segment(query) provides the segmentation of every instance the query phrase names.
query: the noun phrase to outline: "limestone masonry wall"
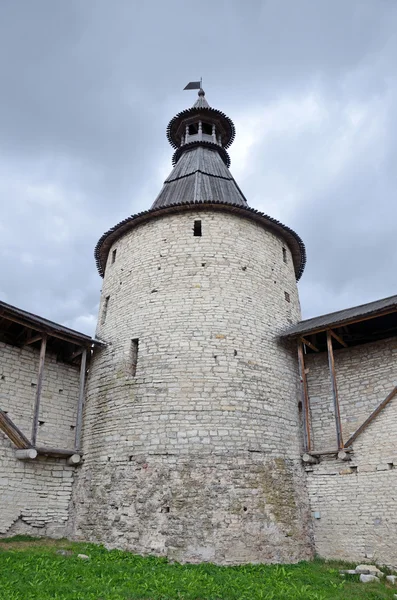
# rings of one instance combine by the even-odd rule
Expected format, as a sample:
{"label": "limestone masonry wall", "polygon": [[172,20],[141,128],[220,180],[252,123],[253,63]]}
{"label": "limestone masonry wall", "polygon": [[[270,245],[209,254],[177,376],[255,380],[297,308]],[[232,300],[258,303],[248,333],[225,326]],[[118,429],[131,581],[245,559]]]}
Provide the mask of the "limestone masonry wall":
{"label": "limestone masonry wall", "polygon": [[[300,437],[297,401],[297,374],[295,348],[277,342],[278,332],[301,317],[291,254],[281,239],[251,220],[209,209],[156,218],[126,233],[111,248],[103,286],[97,335],[109,345],[95,354],[90,370],[84,419],[83,443],[84,459],[74,494],[74,535],[145,553],[163,554],[181,560],[228,562],[267,561],[295,561],[312,555],[305,477],[300,461]],[[192,235],[194,220],[202,221],[202,237]]]}
{"label": "limestone masonry wall", "polygon": [[[397,479],[397,401],[395,397],[353,444],[352,461],[344,462],[330,458],[307,469],[307,479],[312,511],[320,513],[320,518],[314,520],[314,529],[316,549],[319,554],[328,558],[339,558],[361,561],[366,558],[397,567],[397,548],[396,544],[397,522],[396,501]],[[335,351],[335,365],[340,405],[343,439],[347,440],[397,384],[397,337],[377,342]],[[336,448],[335,426],[326,353],[316,355],[311,354],[306,357],[314,445],[316,450]]]}
{"label": "limestone masonry wall", "polygon": [[[0,534],[32,533],[37,532],[41,535],[49,535],[60,536],[65,534],[72,487],[74,468],[66,465],[66,461],[61,459],[38,458],[34,461],[20,461],[15,458],[15,449],[7,437],[0,430],[0,496],[1,500],[0,521]],[[78,391],[79,371],[76,367],[56,361],[56,357],[47,353],[45,365],[44,379],[40,407],[40,422],[37,445],[67,448],[73,448]],[[30,439],[31,433],[39,359],[39,351],[31,347],[20,348],[0,342],[0,408],[5,411],[22,432]]]}

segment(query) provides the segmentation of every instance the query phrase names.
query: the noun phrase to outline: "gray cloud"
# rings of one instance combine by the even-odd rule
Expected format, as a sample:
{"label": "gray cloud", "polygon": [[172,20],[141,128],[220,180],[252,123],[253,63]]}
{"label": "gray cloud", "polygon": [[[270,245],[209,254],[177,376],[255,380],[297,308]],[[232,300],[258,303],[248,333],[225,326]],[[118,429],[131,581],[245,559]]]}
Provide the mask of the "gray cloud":
{"label": "gray cloud", "polygon": [[394,236],[395,223],[397,87],[394,70],[397,51],[397,6],[390,0],[356,0],[314,4],[311,0],[231,1],[152,0],[147,2],[94,0],[59,2],[52,0],[3,0],[0,6],[0,68],[2,91],[0,98],[0,255],[2,262],[0,297],[8,302],[93,334],[101,281],[95,270],[92,249],[103,231],[131,213],[149,208],[171,166],[171,150],[165,138],[165,125],[174,114],[194,102],[192,94],[180,91],[187,81],[202,75],[210,103],[226,112],[237,124],[237,137],[232,150],[232,170],[251,204],[295,228],[307,244],[308,264],[300,286],[303,314],[309,316],[396,293],[392,274],[397,266]]}

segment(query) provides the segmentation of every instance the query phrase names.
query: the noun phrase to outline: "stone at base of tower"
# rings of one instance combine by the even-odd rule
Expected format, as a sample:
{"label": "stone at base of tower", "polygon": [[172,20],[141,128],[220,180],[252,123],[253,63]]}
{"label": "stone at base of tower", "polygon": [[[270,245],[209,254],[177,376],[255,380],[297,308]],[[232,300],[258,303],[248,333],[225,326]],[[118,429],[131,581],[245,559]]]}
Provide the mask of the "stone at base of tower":
{"label": "stone at base of tower", "polygon": [[219,453],[196,456],[135,456],[124,463],[105,460],[100,471],[100,478],[88,468],[81,480],[76,500],[80,507],[79,517],[75,525],[76,537],[143,554],[161,555],[180,562],[212,562],[220,564],[295,562],[312,557],[305,488],[300,464],[281,458],[267,458],[259,453],[242,452],[231,455]]}

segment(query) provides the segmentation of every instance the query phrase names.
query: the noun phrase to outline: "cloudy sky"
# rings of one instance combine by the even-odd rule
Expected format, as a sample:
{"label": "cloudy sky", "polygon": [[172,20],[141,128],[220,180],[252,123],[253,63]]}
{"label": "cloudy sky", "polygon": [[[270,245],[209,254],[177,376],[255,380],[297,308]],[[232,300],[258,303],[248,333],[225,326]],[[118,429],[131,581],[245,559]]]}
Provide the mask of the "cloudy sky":
{"label": "cloudy sky", "polygon": [[295,228],[306,244],[309,260],[299,287],[304,318],[397,293],[396,195],[397,183],[397,2],[393,0],[70,0],[0,0],[0,299],[84,332],[94,333],[101,282],[94,265],[93,248],[103,232],[130,214],[150,207],[171,167],[172,152],[164,134],[169,118],[195,101],[195,92],[182,92],[183,85],[202,76],[209,103],[227,113],[236,124],[237,138],[231,149],[232,172],[251,205]]}

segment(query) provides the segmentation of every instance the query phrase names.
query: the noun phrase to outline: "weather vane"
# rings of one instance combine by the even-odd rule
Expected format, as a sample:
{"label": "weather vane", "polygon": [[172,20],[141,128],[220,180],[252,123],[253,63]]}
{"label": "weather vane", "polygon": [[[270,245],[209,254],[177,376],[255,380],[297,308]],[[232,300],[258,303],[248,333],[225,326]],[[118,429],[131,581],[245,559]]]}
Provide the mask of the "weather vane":
{"label": "weather vane", "polygon": [[202,89],[202,78],[200,78],[200,81],[189,82],[185,87],[184,90]]}

